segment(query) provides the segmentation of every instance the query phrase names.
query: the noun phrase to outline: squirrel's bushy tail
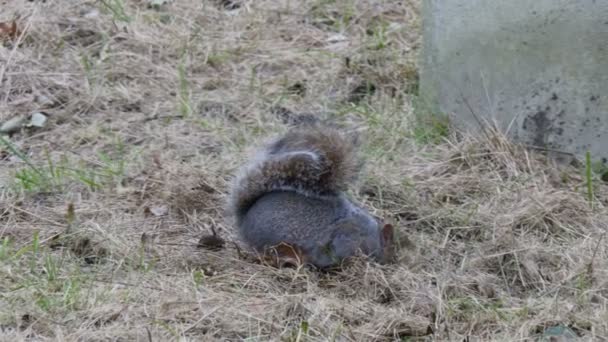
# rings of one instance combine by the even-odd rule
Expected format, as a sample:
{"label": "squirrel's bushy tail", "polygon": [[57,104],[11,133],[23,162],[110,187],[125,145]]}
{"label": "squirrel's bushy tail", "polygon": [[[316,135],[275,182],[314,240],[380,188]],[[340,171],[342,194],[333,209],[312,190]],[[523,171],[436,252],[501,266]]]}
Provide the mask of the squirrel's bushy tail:
{"label": "squirrel's bushy tail", "polygon": [[356,179],[360,165],[356,157],[354,142],[334,129],[313,126],[292,130],[281,137],[271,142],[260,151],[251,162],[243,167],[235,179],[229,194],[229,214],[234,215],[239,222],[256,200],[265,194],[277,190],[291,190],[305,195],[318,196],[335,194],[346,190],[348,185]]}

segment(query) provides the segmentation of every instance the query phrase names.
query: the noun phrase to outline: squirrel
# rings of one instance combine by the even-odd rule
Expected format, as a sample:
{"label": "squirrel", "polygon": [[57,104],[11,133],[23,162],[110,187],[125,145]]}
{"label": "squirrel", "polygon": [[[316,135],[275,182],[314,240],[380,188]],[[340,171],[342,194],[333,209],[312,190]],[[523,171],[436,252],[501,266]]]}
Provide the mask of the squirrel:
{"label": "squirrel", "polygon": [[345,194],[349,185],[355,181],[361,165],[356,156],[355,143],[334,129],[312,125],[304,128],[293,128],[284,135],[272,140],[258,151],[251,161],[242,167],[235,178],[228,197],[228,213],[234,217],[242,240],[257,252],[267,256],[270,251],[275,254],[278,266],[301,264],[313,265],[321,270],[340,265],[343,261],[360,253],[380,263],[388,263],[393,259],[394,237],[393,227],[376,219],[363,208],[354,204]]}

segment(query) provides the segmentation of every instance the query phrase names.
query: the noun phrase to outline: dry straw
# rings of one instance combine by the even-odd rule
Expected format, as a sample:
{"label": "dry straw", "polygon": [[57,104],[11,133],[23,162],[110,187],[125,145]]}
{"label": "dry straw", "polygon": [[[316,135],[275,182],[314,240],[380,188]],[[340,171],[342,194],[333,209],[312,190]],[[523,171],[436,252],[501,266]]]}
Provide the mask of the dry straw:
{"label": "dry straw", "polygon": [[[511,145],[500,133],[489,130],[483,137],[450,137],[442,120],[426,120],[422,106],[417,106],[416,56],[420,38],[419,1],[370,1],[208,0],[160,1],[108,0],[100,1],[9,1],[1,5],[0,22],[9,22],[19,14],[20,40],[1,42],[0,121],[41,111],[51,118],[43,129],[24,129],[10,137],[0,151],[0,341],[182,340],[317,341],[426,340],[521,340],[538,337],[548,327],[564,327],[591,340],[608,338],[606,206],[608,187],[592,174],[592,208],[583,167],[555,164],[542,153]],[[325,274],[303,269],[278,270],[244,258],[235,245],[233,230],[223,217],[225,191],[235,169],[245,160],[247,150],[273,133],[316,116],[359,133],[367,161],[365,175],[351,194],[371,211],[396,223],[401,251],[396,264],[383,267],[360,260],[341,272]],[[199,239],[213,231],[228,242],[219,251],[196,247]]]}

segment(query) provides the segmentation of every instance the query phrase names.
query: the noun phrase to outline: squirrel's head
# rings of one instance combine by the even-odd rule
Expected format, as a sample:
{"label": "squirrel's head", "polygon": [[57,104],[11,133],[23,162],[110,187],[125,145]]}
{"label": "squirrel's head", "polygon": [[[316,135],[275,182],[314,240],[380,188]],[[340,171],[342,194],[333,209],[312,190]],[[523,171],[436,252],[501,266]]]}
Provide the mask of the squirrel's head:
{"label": "squirrel's head", "polygon": [[361,253],[372,258],[380,263],[387,263],[392,261],[394,257],[394,229],[392,225],[388,224],[384,224],[368,215],[355,215],[334,223],[332,230],[333,234],[326,246],[320,246],[313,253],[313,258],[318,266],[322,267],[336,264],[343,260]]}
{"label": "squirrel's head", "polygon": [[394,227],[390,224],[385,223],[380,220],[376,220],[376,229],[369,231],[369,234],[362,240],[361,249],[364,254],[371,256],[377,261],[382,264],[393,262],[395,256]]}

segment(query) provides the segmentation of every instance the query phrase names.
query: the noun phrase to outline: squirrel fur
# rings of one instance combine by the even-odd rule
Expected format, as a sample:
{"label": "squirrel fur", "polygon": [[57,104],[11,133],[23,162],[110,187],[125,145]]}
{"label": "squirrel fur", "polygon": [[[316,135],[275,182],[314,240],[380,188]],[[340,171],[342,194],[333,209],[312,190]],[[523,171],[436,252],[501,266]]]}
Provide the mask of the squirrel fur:
{"label": "squirrel fur", "polygon": [[292,259],[298,263],[311,264],[320,268],[336,266],[346,259],[362,253],[380,262],[387,262],[392,258],[393,238],[393,227],[382,223],[347,198],[345,192],[356,179],[360,166],[353,143],[336,130],[317,126],[293,129],[260,149],[253,159],[240,170],[230,191],[228,211],[233,216],[242,239],[257,252],[264,254],[273,249],[279,258]]}

